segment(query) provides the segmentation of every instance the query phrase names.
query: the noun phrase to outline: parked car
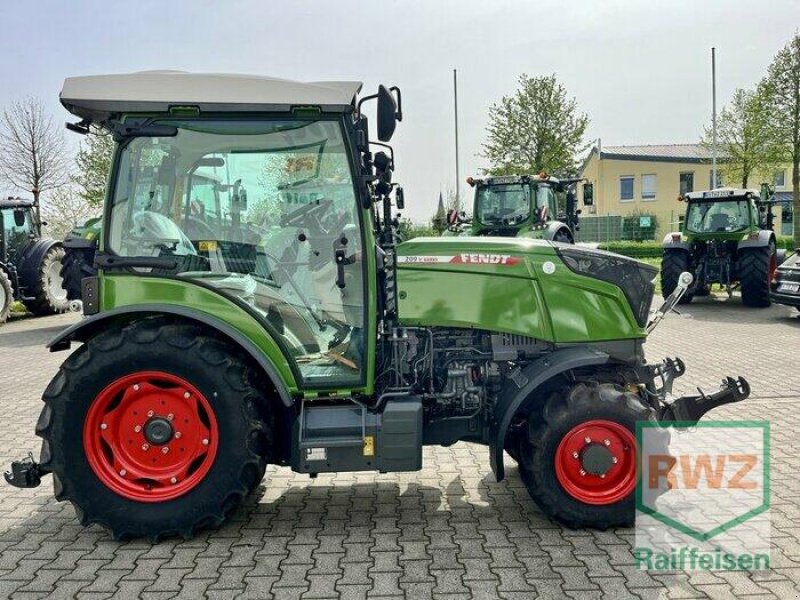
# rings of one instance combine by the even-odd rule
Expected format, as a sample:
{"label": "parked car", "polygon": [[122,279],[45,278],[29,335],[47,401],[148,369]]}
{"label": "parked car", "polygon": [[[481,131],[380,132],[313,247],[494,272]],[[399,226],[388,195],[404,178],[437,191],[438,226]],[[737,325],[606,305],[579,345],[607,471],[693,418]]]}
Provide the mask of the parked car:
{"label": "parked car", "polygon": [[772,302],[792,306],[800,311],[800,250],[796,250],[792,255],[777,268],[771,283],[770,298]]}

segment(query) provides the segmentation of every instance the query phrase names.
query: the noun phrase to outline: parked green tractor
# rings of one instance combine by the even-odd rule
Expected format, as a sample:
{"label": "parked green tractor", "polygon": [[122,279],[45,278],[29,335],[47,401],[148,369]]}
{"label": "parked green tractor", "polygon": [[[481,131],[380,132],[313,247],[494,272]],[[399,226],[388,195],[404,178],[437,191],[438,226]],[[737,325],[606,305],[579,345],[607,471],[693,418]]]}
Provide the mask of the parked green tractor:
{"label": "parked green tractor", "polygon": [[[443,235],[447,237],[454,236],[480,236],[519,237],[548,240],[564,243],[574,243],[581,210],[577,208],[575,192],[576,185],[583,180],[579,178],[559,179],[542,174],[537,175],[473,177],[467,178],[467,183],[475,189],[472,218],[452,210],[448,216],[448,226]],[[592,184],[584,183],[584,205],[592,205]],[[563,202],[563,208],[559,202],[559,195]]]}
{"label": "parked green tractor", "polygon": [[68,304],[59,273],[63,251],[61,244],[52,239],[42,238],[41,231],[42,226],[38,206],[33,202],[17,198],[0,199],[0,323],[6,322],[13,301],[21,301],[33,314],[42,315],[63,312],[68,308]]}
{"label": "parked green tractor", "polygon": [[776,238],[773,228],[774,193],[768,184],[763,184],[761,190],[725,188],[689,193],[680,199],[687,205],[682,231],[669,233],[664,237],[661,276],[662,292],[666,298],[676,288],[681,272],[691,272],[695,280],[680,301],[687,304],[696,296],[708,296],[713,284],[719,284],[731,295],[736,288],[740,289],[743,305],[753,307],[766,307],[770,305],[770,285],[777,267],[783,260],[785,251],[777,249]]}
{"label": "parked green tractor", "polygon": [[[95,263],[99,273],[82,281],[85,319],[59,334],[49,345],[56,352],[81,342],[46,389],[36,431],[43,439],[40,462],[29,458],[13,463],[5,478],[13,485],[32,488],[51,472],[57,499],[72,501],[83,524],[100,523],[119,537],[191,535],[199,528],[218,525],[261,481],[269,463],[312,475],[342,471],[414,471],[422,468],[422,447],[467,441],[488,446],[491,468],[498,479],[505,477],[504,450],[517,460],[523,481],[544,513],[573,527],[608,527],[632,523],[637,472],[636,422],[696,421],[715,406],[744,399],[750,393],[746,380],[729,378],[716,394],[673,398],[670,388],[685,366],[677,359],[647,365],[642,351],[649,327],[666,314],[688,284],[681,285],[653,320],[648,321],[656,271],[651,266],[614,254],[529,238],[419,238],[397,245],[392,201],[398,202],[391,151],[373,153],[365,103],[377,101],[377,140],[385,149],[402,115],[399,89],[380,86],[377,94],[358,97],[360,82],[305,83],[267,78],[159,72],[67,79],[60,97],[64,106],[81,119],[72,129],[109,128],[118,142]],[[187,212],[198,169],[217,169],[219,191],[231,195],[233,210],[213,216]],[[252,216],[262,202],[269,206],[266,222]]]}

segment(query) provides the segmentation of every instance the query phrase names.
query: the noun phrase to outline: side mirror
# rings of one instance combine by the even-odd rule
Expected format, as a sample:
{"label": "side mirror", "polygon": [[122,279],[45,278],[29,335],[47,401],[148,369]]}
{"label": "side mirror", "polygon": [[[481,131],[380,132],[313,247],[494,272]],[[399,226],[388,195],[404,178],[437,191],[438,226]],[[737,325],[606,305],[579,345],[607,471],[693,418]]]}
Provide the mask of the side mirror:
{"label": "side mirror", "polygon": [[459,212],[455,209],[448,210],[447,219],[448,226],[452,227],[457,225],[461,221]]}
{"label": "side mirror", "polygon": [[585,206],[593,206],[593,183],[583,183],[583,202]]}
{"label": "side mirror", "polygon": [[24,210],[20,209],[14,209],[13,213],[15,226],[19,227],[23,227],[26,222],[26,215]]}
{"label": "side mirror", "polygon": [[397,187],[395,190],[395,205],[398,210],[403,210],[405,205],[404,200],[404,193],[403,188]]}
{"label": "side mirror", "polygon": [[398,107],[394,97],[390,90],[380,84],[377,96],[377,123],[378,139],[383,142],[387,142],[391,140],[399,118]]}
{"label": "side mirror", "polygon": [[773,196],[774,192],[774,188],[770,184],[765,182],[761,184],[760,189],[760,199],[765,202],[769,200]]}

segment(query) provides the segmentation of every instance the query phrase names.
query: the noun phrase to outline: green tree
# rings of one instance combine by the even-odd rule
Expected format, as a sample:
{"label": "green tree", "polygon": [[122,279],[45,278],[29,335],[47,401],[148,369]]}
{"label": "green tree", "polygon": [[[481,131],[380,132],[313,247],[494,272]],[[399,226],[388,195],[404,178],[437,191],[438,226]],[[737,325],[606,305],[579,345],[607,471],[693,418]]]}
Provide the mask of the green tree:
{"label": "green tree", "polygon": [[[728,105],[723,108],[717,122],[717,145],[721,157],[720,170],[724,173],[726,181],[741,181],[742,187],[747,189],[751,176],[757,173],[768,173],[779,163],[780,158],[770,134],[768,97],[764,86],[760,86],[754,90],[737,89]],[[710,150],[712,145],[712,128],[709,126],[704,129],[704,136],[701,143]]]}
{"label": "green tree", "polygon": [[72,182],[76,187],[77,195],[91,207],[100,207],[104,199],[108,176],[110,172],[115,144],[110,133],[103,129],[92,126],[89,133],[85,138],[85,142],[81,143],[76,159],[77,172],[71,175]]}
{"label": "green tree", "polygon": [[800,244],[800,34],[795,34],[791,41],[778,53],[769,67],[763,84],[767,94],[770,110],[770,125],[773,139],[784,160],[791,162],[792,168],[793,222],[793,233],[795,245]]}
{"label": "green tree", "polygon": [[490,161],[489,175],[502,175],[545,172],[564,174],[576,172],[578,167],[577,156],[588,148],[583,138],[589,122],[588,116],[578,111],[576,99],[568,97],[566,89],[556,79],[555,75],[534,77],[522,74],[519,79],[519,87],[513,96],[505,96],[490,108],[487,136],[482,155]]}

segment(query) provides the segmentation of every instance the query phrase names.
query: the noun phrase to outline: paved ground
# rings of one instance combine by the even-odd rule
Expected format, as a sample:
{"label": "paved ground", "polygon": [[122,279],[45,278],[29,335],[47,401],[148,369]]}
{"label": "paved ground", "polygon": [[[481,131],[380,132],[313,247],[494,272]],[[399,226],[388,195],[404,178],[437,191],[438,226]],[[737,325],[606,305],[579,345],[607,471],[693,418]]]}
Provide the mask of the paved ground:
{"label": "paved ground", "polygon": [[[772,423],[772,542],[772,572],[748,574],[740,572],[651,574],[634,569],[630,551],[634,531],[567,531],[547,521],[530,501],[509,458],[510,479],[498,485],[489,473],[486,450],[464,443],[449,449],[426,448],[424,471],[404,475],[343,474],[310,480],[284,469],[270,469],[257,495],[223,528],[188,541],[116,543],[100,527],[80,528],[69,505],[54,502],[50,482],[35,490],[19,490],[0,484],[0,598],[82,597],[203,598],[359,598],[363,597],[456,598],[585,598],[800,597],[800,421],[797,417],[800,387],[797,358],[800,347],[800,317],[791,309],[746,310],[735,302],[706,299],[670,317],[652,337],[647,348],[650,359],[679,354],[690,368],[677,391],[688,391],[701,384],[713,389],[724,374],[744,374],[751,380],[755,397],[736,407],[715,412],[721,418],[769,418]],[[15,321],[0,328],[0,463],[4,464],[39,446],[32,429],[40,409],[39,395],[65,355],[47,353],[42,344],[75,316]]]}

